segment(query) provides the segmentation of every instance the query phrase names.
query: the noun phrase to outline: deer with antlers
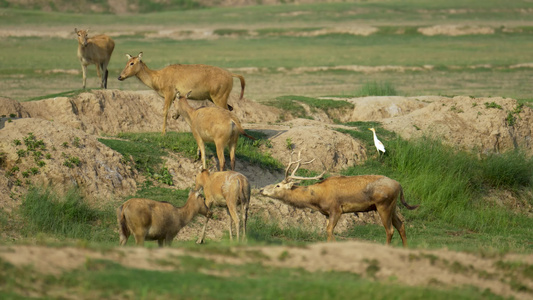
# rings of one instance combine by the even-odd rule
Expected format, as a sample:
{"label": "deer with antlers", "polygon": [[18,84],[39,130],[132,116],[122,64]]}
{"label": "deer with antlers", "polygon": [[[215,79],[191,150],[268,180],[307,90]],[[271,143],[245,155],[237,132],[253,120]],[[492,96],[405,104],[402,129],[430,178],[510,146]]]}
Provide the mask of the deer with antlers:
{"label": "deer with antlers", "polygon": [[164,97],[164,105],[162,133],[166,134],[166,127],[168,112],[174,98],[175,100],[176,90],[184,94],[191,90],[190,100],[210,100],[217,106],[231,111],[232,107],[227,104],[229,95],[233,87],[233,77],[237,77],[240,81],[241,85],[241,91],[239,100],[243,98],[245,83],[244,77],[240,75],[232,73],[219,67],[200,64],[173,64],[159,70],[151,70],[142,60],[142,51],[136,57],[126,54],[128,61],[124,69],[119,76],[117,80],[122,81],[132,76],[136,76],[143,83],[157,92],[160,96]]}
{"label": "deer with antlers", "polygon": [[[378,175],[344,176],[333,176],[309,186],[301,186],[295,185],[295,180],[302,180],[321,179],[326,171],[316,177],[306,177],[294,176],[300,165],[309,164],[315,159],[303,163],[299,152],[297,161],[293,162],[291,152],[291,158],[285,173],[285,179],[279,183],[267,186],[260,190],[261,194],[281,201],[297,208],[310,208],[318,211],[327,217],[327,241],[336,241],[333,232],[335,227],[342,214],[347,213],[377,211],[386,230],[387,244],[390,244],[395,228],[399,231],[404,247],[407,247],[405,228],[396,211],[396,206],[398,197],[405,207],[411,210],[418,208],[405,202],[402,186],[396,181],[387,177]],[[293,165],[297,165],[290,175],[290,170]]]}

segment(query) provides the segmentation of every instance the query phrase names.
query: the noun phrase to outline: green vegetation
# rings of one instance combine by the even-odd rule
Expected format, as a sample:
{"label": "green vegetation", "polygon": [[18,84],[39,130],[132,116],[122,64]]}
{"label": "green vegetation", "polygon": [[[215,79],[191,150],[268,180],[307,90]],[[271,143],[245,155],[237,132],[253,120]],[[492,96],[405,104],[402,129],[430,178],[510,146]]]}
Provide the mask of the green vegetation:
{"label": "green vegetation", "polygon": [[397,91],[396,90],[392,85],[391,83],[387,82],[382,83],[374,82],[368,82],[361,87],[359,91],[356,92],[354,96],[358,97],[373,96],[393,96],[397,95]]}
{"label": "green vegetation", "polygon": [[[350,168],[342,173],[346,175],[382,174],[398,180],[403,186],[408,202],[422,205],[415,211],[402,210],[409,224],[417,224],[413,227],[426,225],[430,223],[437,227],[445,226],[441,231],[463,231],[470,232],[469,239],[474,235],[479,236],[478,244],[463,245],[462,250],[475,250],[484,246],[490,247],[490,238],[501,238],[506,241],[504,248],[508,247],[522,251],[531,251],[531,245],[523,242],[531,233],[529,229],[533,224],[532,220],[526,214],[518,213],[497,203],[481,201],[498,189],[510,191],[522,201],[531,203],[531,199],[521,195],[533,186],[533,159],[518,151],[512,151],[502,154],[487,155],[479,159],[472,154],[443,145],[440,141],[424,138],[407,142],[399,138],[389,138],[392,134],[380,129],[380,139],[386,144],[387,151],[381,160],[376,158],[367,160],[364,165]],[[417,244],[418,229],[415,233],[408,233],[409,239]],[[372,139],[363,139],[368,149],[373,149]],[[367,235],[362,231],[371,229],[354,228],[358,233],[352,235]],[[370,231],[372,236],[383,230],[378,226]],[[443,246],[437,237],[432,239],[435,247]],[[359,131],[341,130],[346,133],[359,136]],[[446,239],[445,244],[450,248],[450,241]],[[423,239],[427,241],[427,234],[422,234]]]}
{"label": "green vegetation", "polygon": [[[166,168],[162,167],[162,156],[168,155],[169,151],[181,154],[189,158],[197,158],[197,144],[190,132],[169,132],[164,136],[159,133],[122,133],[117,136],[121,139],[100,139],[101,142],[124,155],[127,161],[131,157],[136,168],[151,178],[168,178],[168,174],[164,174]],[[260,165],[264,168],[274,170],[281,169],[282,165],[266,153],[262,153],[259,148],[265,141],[264,139],[265,135],[258,132],[248,131],[247,133],[256,138],[255,142],[243,137],[238,140],[236,155],[237,159]],[[209,156],[216,155],[215,145],[209,142],[206,146],[206,154]],[[228,149],[225,149],[225,155],[229,157]]]}
{"label": "green vegetation", "polygon": [[[482,295],[483,299],[504,299],[489,292],[466,287],[452,290],[443,290],[437,287],[423,287],[402,286],[390,282],[382,283],[372,280],[362,279],[360,275],[344,272],[310,272],[300,269],[266,267],[260,264],[229,265],[191,256],[182,256],[174,258],[168,258],[160,263],[173,268],[169,271],[145,270],[128,268],[107,260],[88,259],[82,268],[56,276],[36,273],[30,268],[19,268],[0,260],[0,282],[4,287],[0,294],[4,298],[19,298],[14,291],[21,290],[36,292],[61,297],[75,293],[102,299],[111,297],[130,298],[133,294],[137,298],[234,299],[249,299],[250,295],[260,295],[259,299],[346,299],[348,295],[359,294],[361,299],[386,299],[390,298],[411,299],[475,299]],[[33,282],[47,282],[39,286],[21,281],[20,278],[31,278]]]}
{"label": "green vegetation", "polygon": [[59,196],[49,190],[45,190],[37,188],[31,188],[20,206],[20,212],[24,224],[22,233],[29,237],[34,237],[44,233],[60,239],[74,239],[97,242],[101,242],[110,241],[116,239],[115,234],[113,229],[116,225],[116,218],[112,208],[102,211],[92,208],[86,203],[77,190],[71,190],[67,192],[65,196]]}
{"label": "green vegetation", "polygon": [[345,101],[326,99],[321,99],[302,96],[289,95],[277,97],[274,101],[267,101],[265,104],[276,107],[284,111],[280,117],[281,122],[287,118],[287,114],[291,114],[293,117],[300,118],[310,118],[302,104],[304,104],[309,107],[310,112],[313,113],[319,110],[323,111],[330,117],[334,117],[334,113],[339,111],[343,112],[353,110],[354,105]]}

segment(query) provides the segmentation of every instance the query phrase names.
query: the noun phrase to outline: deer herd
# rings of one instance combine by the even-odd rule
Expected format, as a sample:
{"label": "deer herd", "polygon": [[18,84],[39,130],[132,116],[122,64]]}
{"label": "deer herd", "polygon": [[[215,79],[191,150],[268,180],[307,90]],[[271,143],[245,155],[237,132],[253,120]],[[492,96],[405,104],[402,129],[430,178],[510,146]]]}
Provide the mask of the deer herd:
{"label": "deer herd", "polygon": [[[117,79],[121,81],[133,76],[158,93],[164,100],[162,134],[166,133],[167,115],[172,104],[176,99],[177,109],[173,119],[183,116],[196,141],[203,168],[198,174],[184,206],[176,207],[169,203],[140,198],[130,199],[117,208],[117,220],[119,227],[120,245],[126,245],[129,236],[133,234],[136,245],[143,245],[145,240],[157,240],[159,246],[170,245],[181,229],[198,214],[206,215],[206,221],[197,243],[203,243],[208,222],[212,215],[211,209],[213,205],[226,207],[230,220],[228,224],[230,239],[233,240],[233,226],[237,241],[245,240],[247,218],[252,188],[245,175],[235,171],[235,150],[240,135],[255,139],[245,132],[238,117],[232,112],[233,108],[227,102],[233,87],[233,78],[238,78],[241,85],[240,99],[244,98],[245,78],[218,67],[199,64],[173,64],[159,70],[151,70],[142,60],[143,52],[134,57],[126,53],[128,61]],[[300,167],[313,161],[302,162],[301,151],[294,162],[292,153],[282,181],[259,189],[259,193],[297,208],[308,208],[318,211],[326,217],[327,242],[336,241],[333,232],[342,214],[375,211],[380,217],[386,232],[386,243],[390,244],[395,229],[399,232],[403,246],[407,247],[405,227],[397,211],[398,199],[408,210],[417,209],[405,201],[402,187],[397,181],[381,175],[335,176],[323,179],[326,171],[315,177],[303,177],[294,175]],[[88,30],[75,30],[78,40],[78,56],[83,70],[83,88],[86,88],[86,73],[88,64],[95,64],[102,88],[107,88],[108,64],[116,43],[106,35],[88,36]],[[218,171],[212,173],[207,169],[205,149],[205,142],[215,143],[219,164]],[[215,106],[192,108],[188,100],[210,100]],[[231,171],[224,171],[225,166],[224,149],[229,146]],[[297,185],[302,180],[321,180],[317,183],[306,186]],[[241,209],[240,217],[236,209],[239,205]],[[375,141],[375,132],[372,127]]]}

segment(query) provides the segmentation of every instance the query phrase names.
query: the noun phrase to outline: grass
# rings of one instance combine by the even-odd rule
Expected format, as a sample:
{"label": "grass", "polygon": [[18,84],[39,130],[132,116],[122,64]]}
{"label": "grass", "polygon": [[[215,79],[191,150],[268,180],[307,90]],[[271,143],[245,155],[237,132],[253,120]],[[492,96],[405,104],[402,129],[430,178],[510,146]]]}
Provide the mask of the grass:
{"label": "grass", "polygon": [[397,91],[391,83],[387,82],[377,83],[379,82],[367,82],[356,92],[354,96],[356,97],[377,96],[393,96],[397,95]]}
{"label": "grass", "polygon": [[[74,294],[83,294],[98,298],[107,298],[111,297],[128,298],[132,295],[141,298],[147,298],[214,299],[248,299],[250,295],[261,295],[259,299],[347,299],[347,295],[358,293],[361,299],[383,299],[393,297],[405,299],[447,299],[451,297],[459,299],[470,299],[479,297],[480,291],[470,288],[464,288],[448,291],[436,288],[407,287],[392,283],[382,283],[361,278],[361,275],[344,272],[309,272],[299,269],[266,267],[259,264],[249,264],[238,266],[219,263],[201,258],[182,256],[183,257],[167,258],[163,263],[174,268],[169,271],[148,270],[128,268],[107,260],[88,259],[82,268],[56,276],[36,273],[30,268],[20,268],[0,260],[0,282],[4,287],[0,293],[3,299],[19,298],[17,291],[24,290],[62,297]],[[19,279],[22,278],[32,278],[34,282],[47,282],[41,286],[31,285]],[[482,294],[485,299],[502,299],[486,290]],[[226,272],[232,276],[206,274],[224,274]]]}
{"label": "grass", "polygon": [[277,97],[274,101],[265,102],[265,104],[276,107],[284,111],[279,120],[285,120],[288,116],[285,114],[290,114],[294,117],[299,118],[312,118],[307,113],[305,109],[301,104],[302,103],[308,106],[311,113],[321,110],[331,117],[335,111],[349,111],[353,110],[354,105],[348,102],[326,99],[319,99],[310,97],[291,95]]}
{"label": "grass", "polygon": [[[117,136],[122,140],[110,139],[100,139],[100,141],[124,155],[126,157],[132,157],[136,168],[141,171],[147,171],[147,174],[153,174],[153,170],[158,168],[153,165],[161,166],[162,162],[162,156],[166,155],[170,152],[179,153],[186,157],[193,159],[197,159],[197,144],[190,132],[169,132],[164,136],[159,133],[122,133]],[[238,141],[236,152],[237,159],[247,161],[250,163],[259,165],[263,168],[271,170],[278,170],[284,167],[269,154],[260,151],[260,146],[266,143],[265,135],[259,132],[247,131],[248,134],[256,138],[255,141],[242,137]],[[216,156],[216,150],[215,145],[211,143],[207,143],[206,148],[206,156]],[[225,154],[229,161],[229,154],[228,149],[225,149]]]}
{"label": "grass", "polygon": [[[446,224],[447,230],[472,232],[479,240],[475,247],[491,246],[490,237],[502,237],[513,251],[531,251],[531,245],[523,240],[531,233],[529,229],[533,224],[527,215],[504,209],[499,204],[481,201],[498,189],[510,191],[528,206],[532,204],[529,196],[520,196],[522,192],[530,190],[533,183],[533,158],[528,157],[519,151],[511,151],[503,154],[483,156],[480,160],[468,152],[458,151],[437,141],[426,138],[407,142],[399,138],[388,139],[388,134],[381,130],[383,134],[379,137],[387,146],[387,152],[382,159],[372,158],[361,166],[350,168],[343,172],[343,175],[382,174],[395,179],[401,182],[409,203],[420,204],[420,208],[415,211],[403,211],[408,223],[423,224],[432,224],[437,227]],[[432,238],[435,247],[450,246],[448,238],[442,243],[436,238]],[[374,233],[384,230],[377,225]],[[421,239],[428,239],[427,234],[422,233]],[[368,138],[365,142],[368,148],[371,142]],[[464,243],[465,248],[472,249]]]}
{"label": "grass", "polygon": [[115,226],[116,220],[112,209],[100,210],[90,207],[84,200],[76,190],[70,190],[66,195],[61,197],[49,190],[45,190],[38,188],[31,188],[21,204],[20,211],[24,225],[22,230],[23,234],[29,237],[37,236],[40,233],[48,234],[57,238],[64,239],[72,239],[101,242],[110,241],[114,235],[112,226]]}

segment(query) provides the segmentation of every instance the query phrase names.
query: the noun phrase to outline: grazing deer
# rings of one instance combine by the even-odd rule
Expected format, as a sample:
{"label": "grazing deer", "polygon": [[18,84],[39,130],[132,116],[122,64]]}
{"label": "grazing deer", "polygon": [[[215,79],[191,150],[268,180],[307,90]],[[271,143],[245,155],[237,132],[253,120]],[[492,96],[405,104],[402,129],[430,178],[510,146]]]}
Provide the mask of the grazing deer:
{"label": "grazing deer", "polygon": [[228,98],[233,87],[233,77],[239,78],[241,85],[241,90],[240,99],[243,98],[245,83],[244,77],[230,72],[221,68],[213,66],[198,64],[173,64],[159,70],[150,70],[142,60],[142,52],[136,57],[126,54],[128,61],[118,80],[122,81],[131,76],[135,76],[147,86],[151,88],[164,98],[163,127],[161,132],[165,135],[168,111],[174,99],[177,90],[184,94],[189,91],[193,91],[190,97],[191,100],[211,100],[216,106],[226,109],[232,110],[232,107],[227,104]]}
{"label": "grazing deer", "polygon": [[182,114],[190,127],[199,149],[203,165],[203,169],[206,169],[205,146],[205,142],[214,142],[216,146],[217,155],[219,162],[219,170],[223,172],[225,165],[224,148],[229,145],[230,159],[231,170],[235,170],[235,152],[239,136],[243,135],[251,139],[255,140],[255,138],[247,134],[242,127],[240,122],[235,114],[227,110],[217,107],[202,107],[195,109],[186,101],[191,93],[190,91],[184,98],[178,91],[175,98],[178,98],[177,112],[172,116],[175,120]]}
{"label": "grazing deer", "polygon": [[108,36],[103,34],[90,37],[88,37],[88,30],[79,30],[75,27],[74,31],[77,35],[78,43],[78,47],[77,56],[81,63],[83,78],[83,89],[86,89],[87,66],[95,63],[98,77],[101,81],[101,88],[107,88],[108,69],[107,68],[116,43]]}
{"label": "grazing deer", "polygon": [[133,234],[135,239],[136,245],[143,246],[145,240],[157,240],[160,248],[164,245],[170,246],[174,238],[183,227],[188,223],[199,213],[206,216],[211,216],[205,203],[205,198],[198,192],[191,190],[189,193],[188,199],[184,206],[178,208],[167,202],[162,202],[141,198],[136,198],[130,199],[116,209],[119,228],[120,242],[121,246],[125,245],[130,235]]}
{"label": "grazing deer", "polygon": [[[243,228],[243,241],[246,236],[246,229],[247,217],[249,206],[251,189],[247,178],[240,173],[232,171],[218,172],[211,173],[205,169],[196,176],[196,190],[203,188],[205,194],[206,204],[209,210],[214,203],[217,206],[226,206],[228,215],[230,216],[229,227],[230,240],[233,240],[232,223],[235,223],[237,241],[240,241],[239,231],[240,233],[240,220],[237,211],[237,205],[241,205]],[[206,227],[211,215],[208,215],[200,237],[197,241],[198,244],[203,243],[205,236]]]}
{"label": "grazing deer", "polygon": [[[387,177],[379,175],[345,176],[330,177],[318,183],[308,186],[297,186],[293,180],[321,179],[325,172],[315,177],[300,177],[294,175],[301,165],[300,152],[297,161],[293,162],[291,153],[290,161],[285,173],[285,179],[280,183],[267,186],[259,191],[263,195],[280,200],[285,203],[298,208],[310,208],[318,211],[327,217],[327,241],[336,241],[333,232],[335,227],[342,214],[360,212],[377,211],[386,230],[387,244],[390,244],[394,231],[393,225],[399,231],[404,247],[407,247],[405,228],[396,211],[396,205],[398,197],[403,205],[411,211],[419,206],[411,206],[405,202],[402,187],[398,182]],[[296,163],[296,167],[289,176],[290,167]],[[302,164],[310,164],[313,160]]]}

